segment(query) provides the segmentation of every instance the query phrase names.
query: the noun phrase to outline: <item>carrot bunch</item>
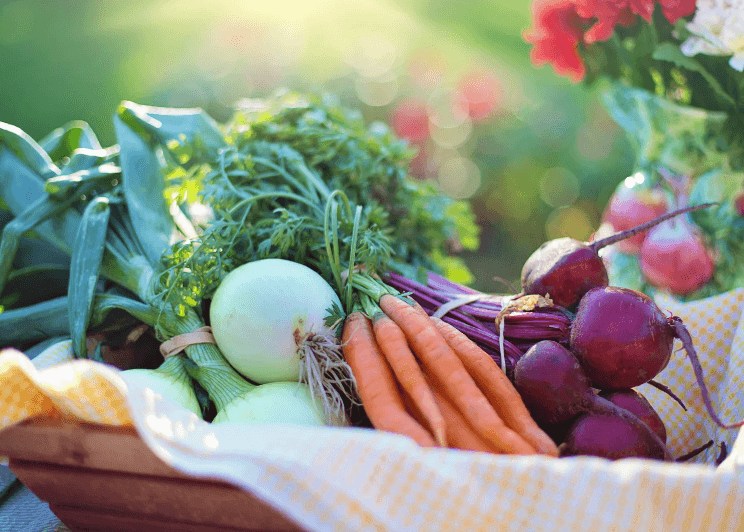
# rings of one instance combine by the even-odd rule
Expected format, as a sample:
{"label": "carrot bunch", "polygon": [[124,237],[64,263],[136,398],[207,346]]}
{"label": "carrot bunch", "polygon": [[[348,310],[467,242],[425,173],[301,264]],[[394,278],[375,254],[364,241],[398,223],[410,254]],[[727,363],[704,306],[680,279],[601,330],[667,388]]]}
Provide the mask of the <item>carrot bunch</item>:
{"label": "carrot bunch", "polygon": [[557,448],[548,435],[541,430],[532,418],[516,390],[495,361],[464,334],[448,323],[430,316],[416,302],[365,273],[359,273],[352,280],[358,296],[358,304],[345,320],[342,337],[344,355],[356,379],[358,393],[368,417],[375,428],[408,436],[421,445],[429,447],[450,447],[475,451],[517,455],[542,454],[557,456]]}

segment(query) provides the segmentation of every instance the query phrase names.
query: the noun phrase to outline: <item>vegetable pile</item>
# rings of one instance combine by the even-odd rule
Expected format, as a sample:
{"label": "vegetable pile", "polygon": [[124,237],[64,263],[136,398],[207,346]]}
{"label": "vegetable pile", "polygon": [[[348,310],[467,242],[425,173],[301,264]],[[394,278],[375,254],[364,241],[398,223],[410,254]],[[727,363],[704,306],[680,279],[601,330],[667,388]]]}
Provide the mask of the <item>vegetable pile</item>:
{"label": "vegetable pile", "polygon": [[[0,339],[19,348],[50,338],[70,337],[75,355],[109,363],[139,347],[154,356],[116,363],[129,383],[139,381],[209,422],[284,423],[342,426],[353,424],[401,434],[424,446],[509,454],[636,456],[670,460],[664,426],[650,404],[632,388],[647,382],[665,390],[654,378],[667,364],[675,338],[686,348],[710,416],[727,428],[713,409],[691,338],[678,317],[666,317],[648,296],[612,286],[597,250],[688,213],[704,211],[710,203],[684,207],[625,232],[586,244],[567,239],[545,243],[524,265],[521,293],[502,297],[480,293],[452,280],[469,274],[461,261],[448,255],[449,248],[477,248],[478,232],[467,204],[451,200],[426,183],[411,180],[405,170],[413,153],[381,124],[365,125],[359,116],[328,98],[283,94],[269,100],[241,102],[229,123],[220,126],[200,110],[154,108],[123,102],[114,117],[117,145],[104,149],[85,123],[71,123],[37,142],[16,127],[0,123],[0,191],[3,232],[0,244]],[[29,299],[27,292],[40,279],[53,279],[46,295]],[[50,262],[24,263],[35,249]]]}
{"label": "vegetable pile", "polygon": [[[523,291],[513,296],[498,297],[479,293],[430,273],[426,286],[391,273],[387,278],[389,283],[399,289],[408,291],[435,320],[441,317],[468,335],[496,362],[500,362],[536,422],[559,446],[561,456],[592,455],[613,459],[636,457],[667,460],[673,459],[666,446],[666,430],[660,417],[643,395],[634,388],[647,382],[667,393],[685,408],[683,403],[665,385],[653,380],[668,365],[675,339],[680,341],[688,356],[706,408],[713,421],[724,429],[744,426],[744,421],[726,425],[714,410],[694,345],[687,329],[677,316],[667,316],[648,295],[631,289],[611,286],[596,251],[606,243],[620,242],[687,213],[710,208],[713,204],[703,204],[667,213],[589,244],[560,239],[546,243],[527,260],[523,276]],[[551,287],[557,287],[563,303],[571,308],[556,305],[552,298]],[[535,286],[546,289],[545,295],[524,295]],[[685,460],[704,449],[700,448],[676,460]],[[584,269],[598,274],[587,277],[577,274]]]}

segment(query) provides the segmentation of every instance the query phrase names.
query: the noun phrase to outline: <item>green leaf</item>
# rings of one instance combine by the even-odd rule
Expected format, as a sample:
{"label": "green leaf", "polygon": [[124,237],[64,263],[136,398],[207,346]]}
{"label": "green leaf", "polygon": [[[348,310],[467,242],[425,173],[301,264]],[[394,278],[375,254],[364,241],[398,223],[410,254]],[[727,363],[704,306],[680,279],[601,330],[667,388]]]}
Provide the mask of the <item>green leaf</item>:
{"label": "green leaf", "polygon": [[86,335],[91,316],[94,295],[105,246],[110,211],[109,200],[104,197],[97,197],[88,204],[84,212],[75,240],[72,255],[68,293],[70,332],[74,353],[79,358],[85,357],[87,352]]}
{"label": "green leaf", "polygon": [[725,90],[714,76],[699,62],[693,58],[684,55],[677,45],[670,43],[662,43],[656,49],[653,54],[653,58],[657,60],[671,62],[679,67],[690,71],[699,73],[708,83],[715,93],[719,98],[733,107],[737,104]]}
{"label": "green leaf", "polygon": [[53,336],[66,335],[69,329],[67,297],[60,297],[22,308],[7,310],[0,313],[0,336],[3,340],[3,346],[15,346],[34,341],[40,341]]}
{"label": "green leaf", "polygon": [[142,246],[149,261],[153,264],[158,263],[163,252],[169,247],[175,231],[175,224],[170,214],[164,193],[166,185],[163,169],[156,152],[143,138],[136,133],[117,116],[114,120],[115,133],[120,147],[120,162],[122,178],[122,186],[129,213],[136,235]]}
{"label": "green leaf", "polygon": [[216,122],[200,109],[163,108],[140,105],[130,102],[123,102],[120,107],[119,114],[120,118],[129,124],[136,123],[156,139],[161,144],[167,147],[173,143],[184,144],[199,142],[214,156],[222,148],[228,146]]}
{"label": "green leaf", "polygon": [[71,253],[72,247],[80,218],[78,212],[68,207],[78,198],[72,197],[59,200],[50,197],[44,191],[44,181],[18,158],[13,150],[0,150],[0,197],[16,217],[4,226],[2,234],[0,260],[0,291],[1,293],[24,233],[33,229],[40,236],[64,252]]}
{"label": "green leaf", "polygon": [[95,183],[97,192],[102,192],[113,188],[115,179],[121,172],[121,168],[111,163],[107,163],[100,166],[54,177],[46,181],[44,187],[46,192],[51,196],[58,198],[64,198],[74,194],[80,195],[78,191],[83,184],[90,184]]}
{"label": "green leaf", "polygon": [[66,295],[69,282],[69,266],[54,264],[38,263],[27,267],[14,269],[8,277],[0,302],[7,309],[24,307]]}
{"label": "green leaf", "polygon": [[104,149],[95,149],[79,148],[72,152],[68,162],[61,167],[61,174],[66,175],[85,170],[108,163],[118,164],[118,157],[119,151],[118,146],[114,146]]}
{"label": "green leaf", "polygon": [[41,140],[39,141],[39,145],[48,153],[50,158],[54,161],[58,161],[66,157],[71,157],[75,151],[79,149],[94,150],[101,150],[102,148],[95,134],[87,123],[83,121],[72,121],[65,125],[54,130]]}
{"label": "green leaf", "polygon": [[0,151],[5,147],[9,147],[22,162],[37,174],[43,178],[47,178],[53,175],[58,175],[60,172],[59,168],[55,165],[45,150],[28,135],[16,126],[2,122],[0,122]]}

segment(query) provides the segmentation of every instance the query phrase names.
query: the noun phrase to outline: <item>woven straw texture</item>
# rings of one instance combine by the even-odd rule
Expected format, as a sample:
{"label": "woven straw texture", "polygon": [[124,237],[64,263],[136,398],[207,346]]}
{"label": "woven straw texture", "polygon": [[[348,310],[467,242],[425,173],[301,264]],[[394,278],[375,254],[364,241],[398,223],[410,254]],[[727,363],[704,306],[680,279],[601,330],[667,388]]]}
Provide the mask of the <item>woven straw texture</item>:
{"label": "woven straw texture", "polygon": [[[176,469],[192,476],[225,480],[266,500],[310,531],[547,531],[554,532],[601,531],[744,531],[744,438],[739,430],[719,430],[705,412],[690,364],[679,344],[667,368],[656,378],[680,395],[688,411],[648,384],[639,388],[659,412],[667,427],[671,453],[681,455],[713,438],[717,445],[688,463],[664,463],[633,459],[612,462],[592,457],[553,459],[542,457],[510,457],[443,449],[422,449],[404,437],[361,428],[314,428],[283,425],[210,425],[147,389],[126,381],[117,370],[88,360],[73,360],[69,342],[61,342],[30,361],[18,351],[6,350],[0,354],[0,428],[34,416],[70,416],[84,421],[112,425],[134,425],[153,452]],[[715,297],[687,304],[659,299],[660,307],[681,317],[693,336],[716,407],[725,422],[744,419],[744,288]],[[714,464],[722,441],[729,450],[729,457],[717,468]]]}

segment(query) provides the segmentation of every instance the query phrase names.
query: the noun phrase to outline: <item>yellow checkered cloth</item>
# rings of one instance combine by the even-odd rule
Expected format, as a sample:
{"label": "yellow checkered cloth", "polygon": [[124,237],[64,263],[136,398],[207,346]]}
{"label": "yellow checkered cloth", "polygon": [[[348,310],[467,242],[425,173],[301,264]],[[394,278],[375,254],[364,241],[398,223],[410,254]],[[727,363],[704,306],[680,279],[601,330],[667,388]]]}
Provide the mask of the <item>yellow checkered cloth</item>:
{"label": "yellow checkered cloth", "polygon": [[[681,455],[713,438],[717,445],[689,463],[664,463],[630,458],[614,462],[592,457],[553,459],[541,456],[513,457],[444,449],[422,449],[405,437],[367,429],[234,424],[210,425],[148,390],[128,386],[117,370],[88,360],[73,360],[69,342],[62,342],[31,361],[15,350],[0,353],[0,428],[33,416],[72,416],[85,421],[113,425],[133,424],[154,453],[188,475],[226,480],[270,502],[309,531],[500,531],[519,532],[744,531],[744,437],[742,431],[717,429],[704,410],[689,362],[681,349],[676,350],[667,368],[656,378],[682,397],[688,411],[648,384],[640,388],[665,420],[672,454]],[[726,423],[744,418],[744,287],[710,299],[683,304],[670,300],[658,300],[661,307],[682,318],[695,342],[718,413]],[[730,455],[720,467],[714,466],[720,442],[726,442]]]}

